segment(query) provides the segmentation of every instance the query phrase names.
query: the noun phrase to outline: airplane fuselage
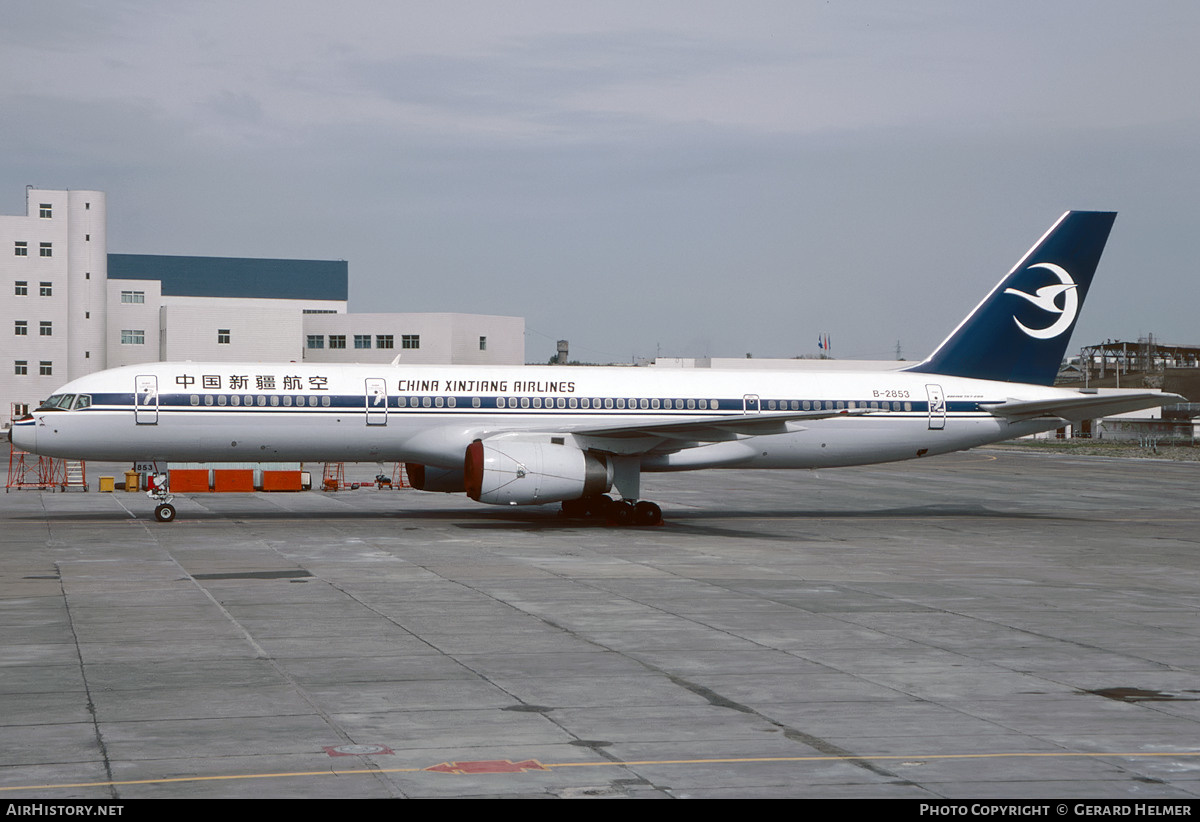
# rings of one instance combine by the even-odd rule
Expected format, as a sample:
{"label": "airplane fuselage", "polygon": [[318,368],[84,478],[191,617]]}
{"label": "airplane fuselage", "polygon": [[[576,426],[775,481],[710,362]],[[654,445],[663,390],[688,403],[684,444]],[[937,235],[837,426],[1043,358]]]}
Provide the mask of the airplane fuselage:
{"label": "airplane fuselage", "polygon": [[[647,425],[741,417],[790,417],[769,436],[728,434],[725,440],[696,445],[683,438],[630,437],[629,451],[639,454],[643,472],[711,468],[802,468],[856,465],[944,453],[1058,427],[1062,419],[1049,418],[1012,422],[989,413],[986,407],[1012,399],[1035,400],[1076,393],[1055,388],[896,371],[719,370],[616,367],[407,366],[202,363],[156,363],[109,370],[72,381],[57,392],[73,410],[43,407],[13,429],[18,445],[45,455],[94,460],[239,461],[409,461],[450,468],[461,467],[465,448],[475,439],[517,434],[573,437],[575,446],[587,448],[586,433],[600,426]],[[795,419],[800,413],[834,412],[824,419]]]}

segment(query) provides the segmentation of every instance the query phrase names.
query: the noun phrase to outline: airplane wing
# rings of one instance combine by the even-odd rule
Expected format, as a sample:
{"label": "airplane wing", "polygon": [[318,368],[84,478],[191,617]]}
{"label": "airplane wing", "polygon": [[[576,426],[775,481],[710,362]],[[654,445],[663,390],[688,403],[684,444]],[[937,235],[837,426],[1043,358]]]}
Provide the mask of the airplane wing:
{"label": "airplane wing", "polygon": [[1160,392],[1137,391],[1128,393],[1082,394],[1078,396],[1040,400],[1026,400],[1010,399],[1001,403],[985,405],[985,409],[992,414],[1014,422],[1047,416],[1072,421],[1094,418],[1167,405],[1185,401],[1181,395]]}
{"label": "airplane wing", "polygon": [[845,409],[839,410],[778,413],[743,414],[718,417],[696,417],[657,423],[630,423],[621,425],[569,428],[565,430],[582,447],[623,454],[677,451],[718,442],[734,441],[748,437],[797,432],[805,429],[800,421],[856,416],[870,413],[870,409]]}

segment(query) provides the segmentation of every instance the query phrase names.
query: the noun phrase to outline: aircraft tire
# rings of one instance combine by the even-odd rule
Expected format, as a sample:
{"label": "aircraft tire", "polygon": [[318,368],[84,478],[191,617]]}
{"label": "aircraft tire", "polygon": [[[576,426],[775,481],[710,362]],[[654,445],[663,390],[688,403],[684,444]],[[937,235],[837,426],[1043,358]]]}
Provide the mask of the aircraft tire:
{"label": "aircraft tire", "polygon": [[626,526],[632,524],[634,519],[634,504],[627,500],[621,500],[619,501],[614,501],[608,512],[608,520],[610,524],[621,526]]}
{"label": "aircraft tire", "polygon": [[173,522],[176,517],[176,510],[172,504],[163,504],[155,507],[154,516],[156,521],[164,523]]}
{"label": "aircraft tire", "polygon": [[661,524],[663,520],[661,508],[656,504],[647,500],[641,500],[634,506],[633,517],[633,521],[635,525],[643,526],[656,525]]}
{"label": "aircraft tire", "polygon": [[615,503],[609,495],[600,495],[587,498],[588,504],[587,510],[588,514],[594,517],[607,517],[612,507]]}

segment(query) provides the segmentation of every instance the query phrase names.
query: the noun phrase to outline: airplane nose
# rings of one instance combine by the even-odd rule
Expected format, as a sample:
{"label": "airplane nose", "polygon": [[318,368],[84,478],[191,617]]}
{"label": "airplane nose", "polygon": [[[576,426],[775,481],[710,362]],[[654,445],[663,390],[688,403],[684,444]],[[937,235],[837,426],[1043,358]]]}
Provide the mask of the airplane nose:
{"label": "airplane nose", "polygon": [[10,435],[13,444],[17,449],[29,452],[36,452],[36,426],[31,417],[26,421],[19,421],[13,424]]}

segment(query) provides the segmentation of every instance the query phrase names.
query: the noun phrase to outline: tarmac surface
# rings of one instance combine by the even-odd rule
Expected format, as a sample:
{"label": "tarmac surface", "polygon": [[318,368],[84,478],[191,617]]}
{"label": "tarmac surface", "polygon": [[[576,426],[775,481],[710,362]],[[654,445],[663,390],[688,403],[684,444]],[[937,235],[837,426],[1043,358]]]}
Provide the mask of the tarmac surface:
{"label": "tarmac surface", "polygon": [[0,799],[121,801],[147,797],[769,797],[1194,799],[1200,790],[1200,464],[1014,454],[985,450],[902,464],[813,472],[719,472],[646,476],[642,491],[665,509],[662,527],[624,528],[561,519],[552,507],[497,510],[453,496],[407,490],[179,495],[177,522],[157,525],[145,494],[118,493],[87,493],[11,492],[0,499]]}

